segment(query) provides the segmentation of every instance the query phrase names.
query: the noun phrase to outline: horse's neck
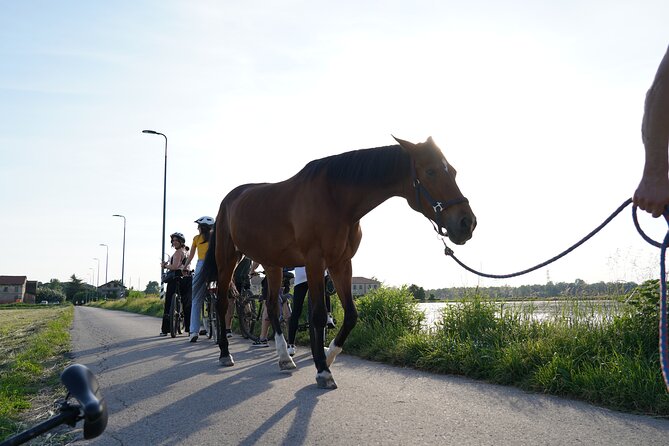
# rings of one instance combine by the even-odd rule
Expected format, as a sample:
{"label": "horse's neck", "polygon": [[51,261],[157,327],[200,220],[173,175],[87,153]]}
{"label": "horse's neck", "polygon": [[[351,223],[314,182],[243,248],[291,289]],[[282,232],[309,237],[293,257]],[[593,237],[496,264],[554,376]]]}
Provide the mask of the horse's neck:
{"label": "horse's neck", "polygon": [[358,221],[368,213],[390,198],[396,196],[405,197],[410,203],[409,191],[411,190],[410,177],[408,176],[391,185],[384,187],[369,187],[368,189],[348,188],[340,195],[345,198],[349,207],[353,221]]}

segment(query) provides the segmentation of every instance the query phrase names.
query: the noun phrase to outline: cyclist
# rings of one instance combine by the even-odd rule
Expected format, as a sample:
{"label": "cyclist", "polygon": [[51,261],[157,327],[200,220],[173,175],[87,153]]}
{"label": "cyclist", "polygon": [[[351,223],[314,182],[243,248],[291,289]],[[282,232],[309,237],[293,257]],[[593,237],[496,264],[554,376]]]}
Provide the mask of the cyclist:
{"label": "cyclist", "polygon": [[192,280],[192,303],[191,308],[189,338],[190,342],[196,342],[201,331],[205,333],[202,322],[202,309],[206,292],[206,284],[200,274],[203,262],[208,248],[208,244],[212,228],[215,222],[214,218],[207,216],[203,216],[196,220],[199,234],[194,237],[189,256],[186,262],[186,267],[190,269],[190,263],[197,251],[198,260],[196,264],[194,276]]}
{"label": "cyclist", "polygon": [[[287,340],[288,348],[288,352],[290,356],[294,356],[296,352],[295,340],[301,314],[305,298],[308,291],[308,284],[307,282],[306,267],[295,267],[294,297],[293,298],[293,316],[290,321]],[[330,294],[326,291],[325,295],[327,314],[327,319],[326,323],[328,328],[333,329],[336,327],[332,316]],[[325,275],[328,274],[326,269]]]}
{"label": "cyclist", "polygon": [[176,250],[169,260],[163,263],[163,267],[168,270],[167,276],[168,276],[164,307],[164,311],[160,336],[166,336],[169,331],[169,317],[171,310],[171,297],[179,285],[179,290],[182,300],[184,315],[184,321],[188,321],[190,316],[190,305],[191,287],[190,276],[184,273],[186,262],[186,253],[185,238],[181,232],[176,232],[170,235],[171,241],[171,246]]}
{"label": "cyclist", "polygon": [[[241,294],[245,290],[250,290],[250,274],[255,272],[259,264],[248,257],[244,255],[236,267],[233,276],[233,280],[237,291]],[[228,306],[228,311],[225,318],[226,330],[226,337],[232,337],[232,320],[234,312],[234,301]]]}
{"label": "cyclist", "polygon": [[[279,305],[283,308],[280,311],[280,318],[290,321],[291,317],[291,312],[289,304],[289,299],[293,296],[289,294],[290,290],[290,281],[295,276],[286,268],[283,269],[283,284],[279,291]],[[265,276],[262,282],[262,296],[265,303],[263,309],[261,325],[261,332],[258,340],[254,341],[252,346],[257,347],[268,347],[268,334],[270,325],[270,321],[267,310],[268,297],[267,288],[267,280]]]}

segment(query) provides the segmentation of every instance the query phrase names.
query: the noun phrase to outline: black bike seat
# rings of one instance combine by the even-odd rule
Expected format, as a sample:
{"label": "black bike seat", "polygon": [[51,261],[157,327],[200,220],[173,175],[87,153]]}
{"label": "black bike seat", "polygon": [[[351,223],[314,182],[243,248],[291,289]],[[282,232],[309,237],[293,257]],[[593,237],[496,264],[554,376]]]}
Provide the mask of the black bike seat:
{"label": "black bike seat", "polygon": [[108,413],[106,403],[100,392],[98,381],[90,370],[86,367],[80,364],[72,364],[65,369],[61,375],[61,381],[67,389],[71,396],[78,400],[81,405],[84,417],[84,439],[90,439],[98,436],[106,429],[108,418]]}

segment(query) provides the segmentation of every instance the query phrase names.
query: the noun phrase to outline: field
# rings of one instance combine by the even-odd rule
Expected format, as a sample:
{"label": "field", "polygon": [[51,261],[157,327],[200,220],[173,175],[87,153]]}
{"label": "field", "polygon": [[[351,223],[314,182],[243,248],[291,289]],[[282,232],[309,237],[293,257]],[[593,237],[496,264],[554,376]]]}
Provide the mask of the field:
{"label": "field", "polygon": [[63,306],[22,305],[16,306],[0,307],[0,440],[16,433],[47,417],[55,401],[65,395],[64,387],[59,383],[59,375],[68,362],[67,354],[70,350],[70,341],[69,330],[73,317],[73,307],[69,305]]}

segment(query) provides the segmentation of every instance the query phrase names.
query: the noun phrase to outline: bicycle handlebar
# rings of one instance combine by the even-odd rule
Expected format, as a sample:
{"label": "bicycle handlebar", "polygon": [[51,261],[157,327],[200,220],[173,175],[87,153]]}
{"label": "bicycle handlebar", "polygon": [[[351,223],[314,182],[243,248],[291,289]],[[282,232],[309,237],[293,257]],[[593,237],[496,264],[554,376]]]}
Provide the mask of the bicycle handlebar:
{"label": "bicycle handlebar", "polygon": [[[62,424],[67,424],[74,427],[79,420],[84,419],[83,435],[85,439],[91,439],[100,435],[107,428],[108,414],[106,403],[100,392],[99,385],[93,373],[86,367],[80,364],[72,364],[61,373],[61,381],[68,390],[68,396],[59,409],[60,413],[31,428],[3,441],[0,446],[12,446],[22,444]],[[66,400],[71,396],[77,399],[78,403],[71,403]]]}

